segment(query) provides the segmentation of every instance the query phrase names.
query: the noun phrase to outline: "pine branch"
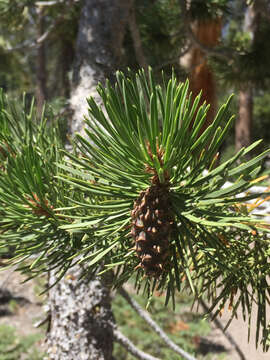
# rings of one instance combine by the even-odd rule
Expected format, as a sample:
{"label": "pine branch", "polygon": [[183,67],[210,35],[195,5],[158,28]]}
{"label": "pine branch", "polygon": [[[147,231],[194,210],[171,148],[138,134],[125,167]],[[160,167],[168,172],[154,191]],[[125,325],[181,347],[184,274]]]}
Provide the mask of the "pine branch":
{"label": "pine branch", "polygon": [[172,341],[153,319],[152,319],[146,311],[142,309],[140,305],[133,299],[129,296],[129,294],[125,291],[123,287],[122,287],[118,289],[119,293],[130,305],[138,314],[141,317],[145,320],[148,324],[160,337],[167,345],[167,346],[175,352],[183,357],[184,359],[189,360],[196,360],[195,358],[187,353]]}
{"label": "pine branch", "polygon": [[113,332],[115,341],[116,341],[121,344],[124,348],[126,348],[129,353],[130,353],[138,359],[143,360],[159,360],[159,359],[148,354],[140,350],[126,337],[116,328],[115,327]]}

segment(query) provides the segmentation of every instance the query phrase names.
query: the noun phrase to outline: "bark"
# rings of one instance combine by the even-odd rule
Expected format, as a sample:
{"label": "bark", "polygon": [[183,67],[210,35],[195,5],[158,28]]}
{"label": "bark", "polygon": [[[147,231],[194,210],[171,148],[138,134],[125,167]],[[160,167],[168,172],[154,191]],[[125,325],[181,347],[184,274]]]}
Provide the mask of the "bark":
{"label": "bark", "polygon": [[182,15],[184,18],[186,32],[191,42],[192,46],[189,52],[185,56],[180,59],[180,64],[189,71],[190,87],[194,99],[202,89],[202,95],[200,105],[205,101],[210,107],[206,118],[199,135],[213,122],[216,113],[217,101],[216,81],[214,74],[210,64],[209,65],[208,57],[213,54],[220,40],[222,26],[221,17],[192,20],[191,19],[187,1],[179,0],[181,8]]}
{"label": "bark", "polygon": [[[49,290],[49,303],[51,315],[51,326],[48,335],[48,352],[50,360],[112,360],[113,340],[113,316],[111,310],[109,291],[102,278],[97,277],[90,279],[79,280],[82,269],[77,267],[71,269],[66,277]],[[87,113],[87,105],[86,98],[93,96],[98,103],[99,100],[96,88],[98,82],[104,83],[105,78],[112,78],[114,71],[120,64],[122,52],[122,44],[127,23],[131,1],[123,0],[85,0],[81,12],[75,52],[75,63],[73,73],[73,80],[70,103],[73,113],[73,118],[70,124],[70,132],[83,131],[83,118]],[[55,274],[51,274],[50,285],[55,281]]]}
{"label": "bark", "polygon": [[250,85],[244,89],[240,89],[239,94],[239,104],[238,102],[239,110],[239,115],[236,123],[235,130],[235,143],[236,151],[240,150],[243,147],[247,147],[251,142],[252,117],[253,113],[253,102],[252,89]]}
{"label": "bark", "polygon": [[[37,87],[36,92],[37,106],[37,110],[39,114],[41,114],[44,103],[47,98],[47,88],[46,81],[47,77],[46,70],[46,58],[45,43],[43,42],[38,45],[37,49],[36,64],[36,69]],[[44,31],[44,19],[43,10],[39,9],[38,13],[37,34],[37,38],[39,38],[43,35]]]}
{"label": "bark", "polygon": [[[204,101],[211,105],[207,115],[206,120],[200,132],[202,132],[210,125],[214,119],[217,105],[216,82],[214,74],[208,62],[207,55],[202,50],[195,46],[192,50],[191,61],[190,84],[190,88],[195,97],[202,89],[202,96],[200,104]],[[199,20],[193,24],[193,32],[201,43],[208,46],[210,48],[216,47],[219,41],[221,30],[221,19],[217,18],[218,19]]]}
{"label": "bark", "polygon": [[[72,269],[65,275],[64,279],[57,283],[49,292],[49,300],[51,311],[51,325],[47,340],[49,360],[69,360],[73,359],[82,360],[112,360],[113,340],[113,317],[110,304],[110,298],[109,291],[100,278],[96,277],[94,279],[84,278],[80,280],[81,270],[79,266]],[[49,285],[54,284],[57,275],[52,273],[50,275]]]}
{"label": "bark", "polygon": [[[249,81],[241,86],[239,93],[239,100],[238,107],[239,115],[237,120],[235,124],[235,145],[236,151],[251,144],[252,138],[252,129],[253,107],[253,96],[252,85]],[[259,2],[255,2],[251,5],[250,5],[246,13],[244,26],[244,30],[249,32],[251,36],[252,41],[252,45],[256,42],[258,35],[258,29],[261,15],[261,11],[259,6]]]}
{"label": "bark", "polygon": [[205,54],[207,56],[214,56],[223,60],[231,61],[232,57],[236,56],[237,54],[238,53],[234,50],[230,49],[217,49],[213,46],[209,46],[205,43],[201,42],[197,36],[198,35],[194,33],[194,28],[192,22],[191,15],[189,9],[190,0],[178,0],[181,11],[182,17],[184,24],[186,36],[188,37],[192,44]]}
{"label": "bark", "polygon": [[70,94],[70,89],[69,72],[71,69],[72,64],[74,56],[74,50],[72,42],[67,39],[64,39],[61,44],[61,54],[60,58],[61,74],[61,85],[60,94],[65,98],[69,98]]}
{"label": "bark", "polygon": [[71,95],[70,104],[74,115],[70,127],[71,133],[83,131],[83,116],[87,114],[87,105],[86,98],[93,96],[98,101],[96,86],[98,82],[104,83],[106,78],[112,79],[113,71],[121,66],[122,51],[122,46],[125,30],[129,16],[131,0],[87,0],[83,7],[79,27],[76,51],[76,57],[73,75],[73,90]]}

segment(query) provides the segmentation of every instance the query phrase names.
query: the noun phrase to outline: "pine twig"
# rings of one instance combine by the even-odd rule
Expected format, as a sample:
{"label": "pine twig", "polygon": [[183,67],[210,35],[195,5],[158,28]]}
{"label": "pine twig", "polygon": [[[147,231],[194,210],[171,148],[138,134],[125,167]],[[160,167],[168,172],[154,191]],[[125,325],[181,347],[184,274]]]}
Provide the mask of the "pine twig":
{"label": "pine twig", "polygon": [[33,326],[36,328],[38,328],[45,324],[46,323],[48,323],[50,321],[51,315],[50,313],[48,314],[43,318],[35,323],[34,324]]}
{"label": "pine twig", "polygon": [[167,345],[167,346],[175,352],[183,357],[184,359],[189,360],[196,360],[194,357],[187,353],[181,348],[173,342],[159,326],[150,316],[146,311],[142,309],[140,305],[133,299],[129,296],[129,294],[125,291],[123,287],[122,287],[118,289],[119,294],[128,302],[133,309],[137,312],[139,316],[143,318],[148,324],[160,337]]}
{"label": "pine twig", "polygon": [[143,360],[161,360],[148,354],[140,350],[126,337],[120,331],[120,330],[115,327],[113,331],[114,339],[124,347],[126,348],[129,353],[130,353],[138,359]]}

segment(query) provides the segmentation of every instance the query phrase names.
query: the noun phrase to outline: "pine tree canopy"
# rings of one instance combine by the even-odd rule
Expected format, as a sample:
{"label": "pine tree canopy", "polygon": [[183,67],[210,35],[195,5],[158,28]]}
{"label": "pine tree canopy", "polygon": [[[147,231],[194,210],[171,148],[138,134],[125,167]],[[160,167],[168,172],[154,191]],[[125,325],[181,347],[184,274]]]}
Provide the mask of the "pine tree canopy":
{"label": "pine tree canopy", "polygon": [[220,108],[212,124],[202,132],[202,129],[209,107],[205,102],[199,107],[200,93],[194,100],[188,88],[188,82],[178,83],[174,75],[161,86],[155,83],[151,69],[147,75],[142,70],[135,75],[117,72],[115,85],[97,86],[103,104],[99,107],[92,97],[88,99],[89,116],[85,121],[85,136],[76,135],[72,154],[64,151],[54,126],[46,126],[45,115],[37,122],[33,102],[29,109],[24,102],[21,108],[2,95],[0,105],[1,130],[0,135],[1,174],[0,179],[0,209],[2,216],[0,227],[0,242],[2,250],[13,254],[10,264],[18,263],[18,269],[34,276],[59,267],[59,280],[73,264],[83,264],[85,271],[114,272],[114,286],[121,285],[133,276],[137,290],[143,289],[150,301],[155,291],[166,292],[166,303],[174,300],[174,293],[188,286],[196,298],[205,297],[211,304],[211,311],[214,317],[220,313],[228,301],[232,310],[231,317],[236,317],[239,308],[249,323],[253,304],[258,305],[256,342],[262,341],[265,350],[268,346],[269,326],[266,319],[266,305],[269,301],[269,249],[268,226],[262,219],[250,214],[246,205],[248,201],[268,194],[250,194],[249,189],[260,179],[261,160],[270,153],[270,149],[247,161],[245,156],[259,145],[259,141],[240,151],[225,163],[217,164],[217,153],[233,122],[228,110],[231,98]]}

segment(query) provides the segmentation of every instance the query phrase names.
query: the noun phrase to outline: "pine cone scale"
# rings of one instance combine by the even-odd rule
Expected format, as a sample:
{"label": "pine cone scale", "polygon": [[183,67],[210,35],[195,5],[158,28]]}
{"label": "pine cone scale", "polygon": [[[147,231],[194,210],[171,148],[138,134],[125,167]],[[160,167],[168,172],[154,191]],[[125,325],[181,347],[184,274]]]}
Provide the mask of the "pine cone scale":
{"label": "pine cone scale", "polygon": [[169,256],[169,245],[173,222],[173,218],[169,196],[169,189],[168,184],[153,183],[147,190],[141,192],[138,198],[134,203],[134,207],[131,213],[132,223],[131,234],[135,242],[135,250],[140,260],[138,267],[144,269],[146,275],[148,276],[159,277],[165,269]]}

